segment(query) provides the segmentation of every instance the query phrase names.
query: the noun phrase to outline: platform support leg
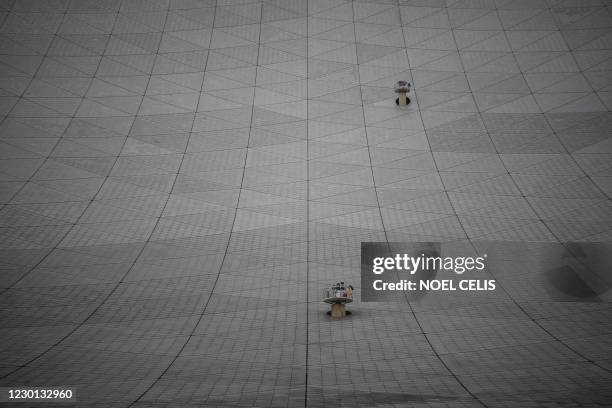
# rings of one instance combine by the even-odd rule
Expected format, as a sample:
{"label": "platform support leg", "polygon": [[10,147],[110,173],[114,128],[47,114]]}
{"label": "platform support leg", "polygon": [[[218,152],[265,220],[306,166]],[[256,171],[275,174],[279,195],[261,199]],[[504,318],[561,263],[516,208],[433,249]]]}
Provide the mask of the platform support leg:
{"label": "platform support leg", "polygon": [[338,318],[345,317],[346,315],[346,309],[345,304],[337,303],[335,303],[331,305],[331,317],[334,318]]}
{"label": "platform support leg", "polygon": [[407,93],[403,92],[400,92],[399,95],[399,105],[402,106],[406,106],[407,104]]}

